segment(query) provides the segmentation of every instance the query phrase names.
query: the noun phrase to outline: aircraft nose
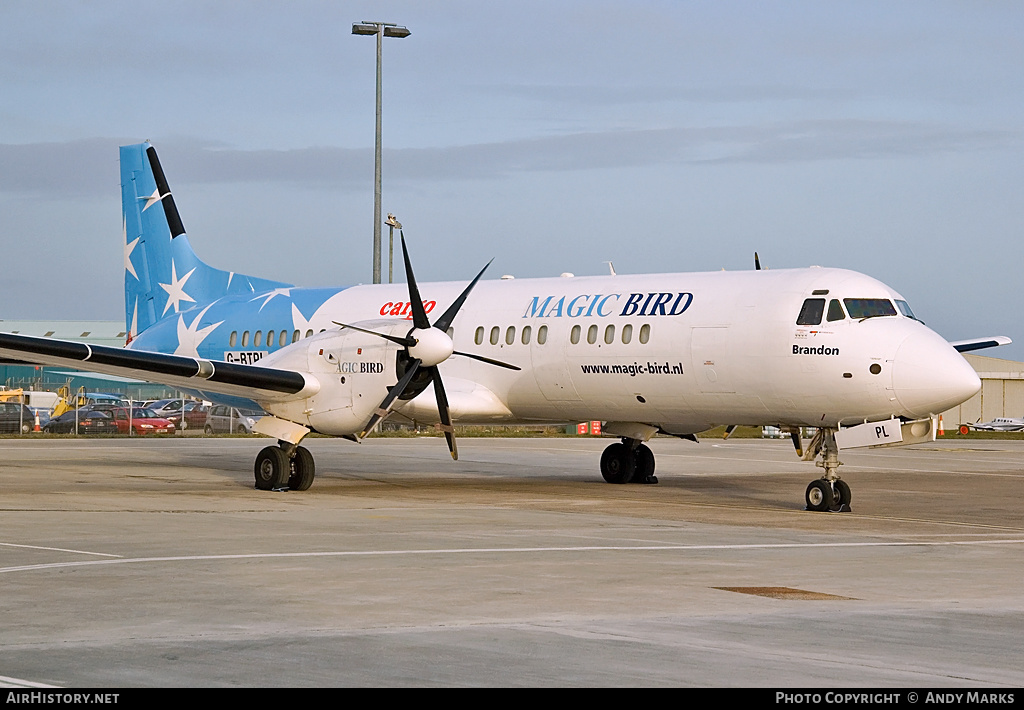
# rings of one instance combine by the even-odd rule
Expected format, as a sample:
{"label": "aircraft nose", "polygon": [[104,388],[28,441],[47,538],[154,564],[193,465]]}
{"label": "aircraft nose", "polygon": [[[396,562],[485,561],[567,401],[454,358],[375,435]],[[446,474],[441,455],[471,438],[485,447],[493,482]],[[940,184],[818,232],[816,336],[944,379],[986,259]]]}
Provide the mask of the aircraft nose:
{"label": "aircraft nose", "polygon": [[981,389],[981,381],[977,374],[962,356],[937,334],[923,327],[908,336],[898,348],[893,364],[893,387],[897,399],[907,415],[920,418],[938,414],[967,400]]}

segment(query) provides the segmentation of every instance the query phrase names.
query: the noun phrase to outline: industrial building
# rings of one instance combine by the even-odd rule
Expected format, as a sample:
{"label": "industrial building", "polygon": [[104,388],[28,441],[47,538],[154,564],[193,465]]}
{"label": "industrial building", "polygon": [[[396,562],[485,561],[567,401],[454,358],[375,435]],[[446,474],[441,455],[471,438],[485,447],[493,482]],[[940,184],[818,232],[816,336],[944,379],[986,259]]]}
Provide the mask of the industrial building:
{"label": "industrial building", "polygon": [[[177,396],[176,391],[164,385],[104,374],[78,371],[67,368],[18,364],[0,359],[0,384],[9,389],[16,389],[54,391],[68,383],[74,392],[83,387],[90,392],[109,392],[122,393],[136,400],[156,399]],[[5,332],[83,342],[114,347],[124,347],[126,337],[124,321],[36,320],[0,320],[0,332]]]}

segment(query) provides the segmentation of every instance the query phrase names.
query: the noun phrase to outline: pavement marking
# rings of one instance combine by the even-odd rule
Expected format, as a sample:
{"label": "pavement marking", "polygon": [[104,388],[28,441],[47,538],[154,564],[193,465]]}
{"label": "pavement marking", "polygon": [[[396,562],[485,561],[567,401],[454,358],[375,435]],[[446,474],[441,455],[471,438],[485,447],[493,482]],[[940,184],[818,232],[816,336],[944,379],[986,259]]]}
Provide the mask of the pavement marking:
{"label": "pavement marking", "polygon": [[863,542],[829,543],[728,544],[708,545],[593,546],[533,547],[505,548],[441,548],[427,549],[273,553],[258,553],[153,557],[21,565],[0,568],[0,574],[14,572],[105,565],[199,561],[331,557],[359,557],[392,556],[497,554],[505,553],[520,554],[560,552],[633,552],[767,550],[780,549],[898,547],[937,547],[1024,544],[1024,538],[1010,539],[950,541]]}
{"label": "pavement marking", "polygon": [[77,554],[91,555],[115,558],[120,558],[124,556],[112,554],[78,550],[61,548],[38,546],[22,544],[6,543],[0,542],[0,546],[41,550],[63,552],[67,552]]}
{"label": "pavement marking", "polygon": [[4,676],[0,676],[0,687],[5,688],[58,688],[62,686],[57,686]]}

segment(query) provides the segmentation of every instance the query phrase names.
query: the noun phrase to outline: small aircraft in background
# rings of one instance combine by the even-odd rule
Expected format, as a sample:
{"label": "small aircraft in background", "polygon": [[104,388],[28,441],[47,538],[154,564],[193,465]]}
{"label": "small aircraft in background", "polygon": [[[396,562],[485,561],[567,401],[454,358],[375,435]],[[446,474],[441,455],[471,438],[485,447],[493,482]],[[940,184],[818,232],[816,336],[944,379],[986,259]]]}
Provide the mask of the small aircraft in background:
{"label": "small aircraft in background", "polygon": [[989,431],[1012,432],[1024,430],[1024,419],[1018,418],[1012,418],[998,417],[988,422],[977,422],[973,424],[965,424],[960,427],[961,433],[967,433],[965,429],[980,431]]}

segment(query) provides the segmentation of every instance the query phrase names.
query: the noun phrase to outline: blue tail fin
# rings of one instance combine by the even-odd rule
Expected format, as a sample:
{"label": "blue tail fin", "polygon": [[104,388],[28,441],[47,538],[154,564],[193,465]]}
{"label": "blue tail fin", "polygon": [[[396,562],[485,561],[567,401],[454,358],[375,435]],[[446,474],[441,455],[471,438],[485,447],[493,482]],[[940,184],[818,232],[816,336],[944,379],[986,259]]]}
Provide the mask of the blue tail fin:
{"label": "blue tail fin", "polygon": [[126,320],[129,341],[167,315],[202,306],[227,295],[260,292],[291,285],[216,269],[202,262],[192,250],[154,148],[148,143],[120,147],[120,160],[123,216]]}

